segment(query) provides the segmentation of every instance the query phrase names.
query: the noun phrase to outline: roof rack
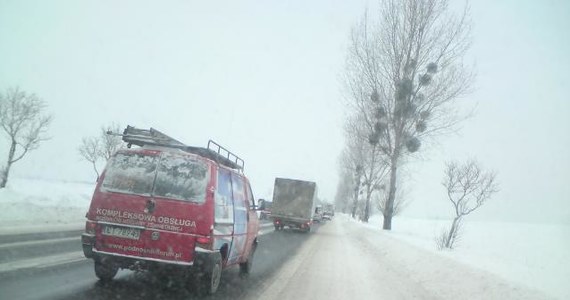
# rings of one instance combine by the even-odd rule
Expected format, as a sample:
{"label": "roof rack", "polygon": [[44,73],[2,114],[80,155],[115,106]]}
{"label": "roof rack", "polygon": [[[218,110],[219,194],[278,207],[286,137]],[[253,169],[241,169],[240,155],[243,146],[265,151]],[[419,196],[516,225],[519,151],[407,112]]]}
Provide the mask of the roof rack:
{"label": "roof rack", "polygon": [[199,147],[189,146],[153,128],[147,129],[141,129],[128,125],[125,129],[122,134],[112,132],[108,130],[107,134],[117,136],[121,136],[123,141],[127,143],[127,147],[130,148],[133,144],[141,147],[147,145],[153,145],[179,149],[191,153],[214,160],[218,163],[231,168],[241,170],[243,173],[244,165],[244,160],[212,140],[208,140],[207,148]]}

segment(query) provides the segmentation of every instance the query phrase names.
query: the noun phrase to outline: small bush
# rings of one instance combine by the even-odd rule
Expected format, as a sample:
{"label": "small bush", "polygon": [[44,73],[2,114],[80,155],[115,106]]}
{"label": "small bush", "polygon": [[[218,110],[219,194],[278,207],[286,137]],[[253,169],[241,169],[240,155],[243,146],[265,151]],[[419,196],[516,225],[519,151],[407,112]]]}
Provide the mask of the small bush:
{"label": "small bush", "polygon": [[439,234],[437,234],[434,238],[436,245],[437,249],[439,250],[443,250],[445,247],[449,232],[449,229],[445,228],[441,230]]}

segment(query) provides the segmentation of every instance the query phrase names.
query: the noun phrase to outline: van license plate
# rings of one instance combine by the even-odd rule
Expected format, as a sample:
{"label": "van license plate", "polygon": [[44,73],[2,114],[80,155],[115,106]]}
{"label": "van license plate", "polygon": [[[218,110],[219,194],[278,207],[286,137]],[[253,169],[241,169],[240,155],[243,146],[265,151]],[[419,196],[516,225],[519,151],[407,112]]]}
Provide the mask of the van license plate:
{"label": "van license plate", "polygon": [[102,232],[103,235],[112,236],[131,239],[138,240],[140,237],[140,230],[138,229],[126,227],[122,227],[105,225]]}

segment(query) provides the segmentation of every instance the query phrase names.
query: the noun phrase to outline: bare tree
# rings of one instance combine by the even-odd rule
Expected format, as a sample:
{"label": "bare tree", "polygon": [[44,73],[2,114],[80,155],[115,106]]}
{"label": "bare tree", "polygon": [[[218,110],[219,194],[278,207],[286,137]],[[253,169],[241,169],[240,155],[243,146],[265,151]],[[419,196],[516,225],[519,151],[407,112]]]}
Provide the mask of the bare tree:
{"label": "bare tree", "polygon": [[447,163],[444,179],[441,184],[446,188],[448,197],[454,208],[455,216],[451,226],[446,235],[444,248],[452,248],[459,234],[459,230],[463,218],[483,205],[494,193],[498,192],[498,185],[496,182],[496,173],[482,170],[479,163],[473,159],[463,164],[459,164],[455,162]]}
{"label": "bare tree", "polygon": [[[339,171],[339,182],[337,186],[337,190],[335,196],[335,200],[334,202],[336,209],[344,213],[349,212],[351,208],[351,200],[353,195],[352,190],[353,192],[353,176],[351,172],[347,170],[343,167],[341,167]],[[342,160],[340,164],[342,165]]]}
{"label": "bare tree", "polygon": [[467,92],[474,76],[462,63],[462,58],[470,44],[470,25],[467,7],[460,16],[455,16],[448,10],[448,0],[387,0],[382,2],[377,18],[370,18],[366,12],[359,24],[353,28],[346,65],[344,80],[348,99],[351,106],[372,131],[368,137],[369,143],[377,147],[380,156],[385,156],[389,166],[388,196],[383,214],[384,218],[383,228],[390,231],[397,189],[398,168],[408,154],[418,151],[421,145],[421,140],[452,130],[463,117],[458,111],[456,103],[458,98]]}
{"label": "bare tree", "polygon": [[0,171],[0,188],[4,188],[7,183],[10,170],[13,164],[21,159],[29,152],[38,148],[40,143],[48,139],[47,134],[47,129],[52,119],[51,115],[44,113],[46,105],[41,99],[34,94],[29,94],[16,88],[10,88],[4,93],[0,94],[0,126],[2,130],[6,135],[9,141],[10,146],[6,163]]}
{"label": "bare tree", "polygon": [[97,167],[97,163],[101,157],[100,158],[101,147],[100,140],[95,137],[86,137],[82,139],[82,143],[78,149],[80,156],[84,158],[87,161],[91,163],[94,171],[99,179],[100,174]]}
{"label": "bare tree", "polygon": [[[360,163],[360,152],[354,152],[354,148],[346,147],[341,154],[340,159],[340,166],[341,174],[345,174],[347,181],[350,180],[350,192],[348,191],[346,192],[350,194],[351,203],[347,205],[350,210],[352,219],[356,217],[358,201],[361,185],[362,171],[362,167]],[[343,184],[340,181],[339,184]]]}
{"label": "bare tree", "polygon": [[107,134],[110,132],[117,133],[121,132],[121,128],[119,124],[114,123],[112,124],[101,128],[100,139],[101,141],[100,156],[106,160],[104,161],[108,161],[115,152],[122,147],[123,143],[121,137],[114,135]]}
{"label": "bare tree", "polygon": [[358,114],[348,119],[345,128],[346,137],[348,142],[347,147],[348,155],[348,159],[358,166],[358,173],[360,179],[357,183],[361,184],[364,195],[364,202],[362,212],[361,220],[368,223],[371,213],[371,201],[374,193],[380,191],[383,181],[388,170],[388,165],[385,156],[381,155],[381,151],[377,145],[368,143],[368,137],[374,128],[369,127]]}
{"label": "bare tree", "polygon": [[107,162],[117,150],[121,148],[123,144],[120,136],[113,135],[109,135],[108,132],[120,132],[120,126],[117,124],[113,124],[101,127],[99,136],[95,137],[84,137],[81,144],[78,148],[78,151],[81,157],[92,164],[93,169],[99,179],[100,174],[97,167],[99,160]]}
{"label": "bare tree", "polygon": [[[399,188],[396,195],[393,206],[393,211],[392,215],[395,216],[399,215],[406,207],[409,203],[406,194],[402,188]],[[376,194],[375,201],[378,210],[384,214],[387,207],[388,197],[388,193],[386,189],[386,184],[382,183],[379,189],[385,193],[380,193]]]}

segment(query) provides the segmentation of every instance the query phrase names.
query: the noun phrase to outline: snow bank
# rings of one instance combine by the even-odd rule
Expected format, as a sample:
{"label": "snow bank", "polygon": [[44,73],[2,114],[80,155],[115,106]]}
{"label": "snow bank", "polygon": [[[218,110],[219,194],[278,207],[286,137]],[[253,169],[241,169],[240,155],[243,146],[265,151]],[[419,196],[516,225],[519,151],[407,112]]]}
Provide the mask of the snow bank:
{"label": "snow bank", "polygon": [[10,178],[7,188],[0,189],[0,233],[14,233],[82,228],[84,225],[85,217],[91,198],[95,183],[53,181],[33,179]]}
{"label": "snow bank", "polygon": [[[466,220],[463,227],[463,235],[455,250],[440,251],[436,249],[435,238],[443,229],[450,226],[452,220],[433,220],[398,217],[393,220],[393,230],[387,234],[392,237],[479,269],[485,270],[498,276],[544,292],[552,296],[570,300],[570,288],[567,283],[570,276],[570,263],[569,259],[570,239],[570,225],[564,224],[557,225],[547,224],[471,221]],[[368,224],[359,224],[380,230],[382,226],[382,216],[373,216]]]}

